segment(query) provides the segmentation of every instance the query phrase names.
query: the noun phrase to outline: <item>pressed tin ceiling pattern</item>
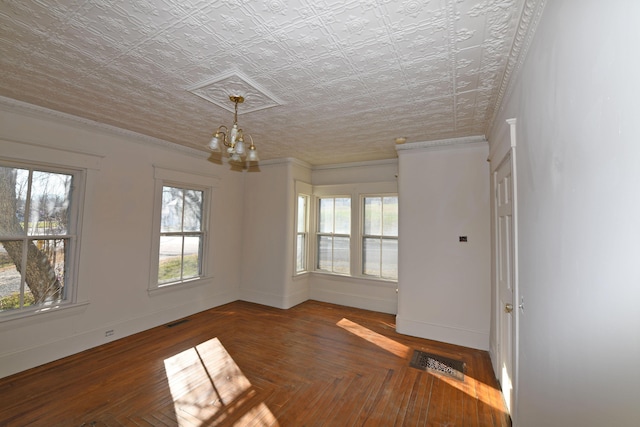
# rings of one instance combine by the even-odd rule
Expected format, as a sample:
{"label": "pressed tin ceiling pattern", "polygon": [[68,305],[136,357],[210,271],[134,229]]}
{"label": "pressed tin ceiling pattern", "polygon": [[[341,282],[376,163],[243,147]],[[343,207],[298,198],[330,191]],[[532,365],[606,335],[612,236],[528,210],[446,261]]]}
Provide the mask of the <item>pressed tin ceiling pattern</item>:
{"label": "pressed tin ceiling pattern", "polygon": [[230,93],[247,98],[239,107],[239,123],[252,135],[263,160],[293,156],[314,165],[395,158],[394,138],[402,136],[413,142],[486,134],[523,46],[521,40],[532,22],[532,13],[543,0],[245,0],[139,0],[130,2],[111,0],[1,0],[0,5],[0,95],[118,127],[204,151],[213,131],[221,124],[231,125],[233,105],[227,98]]}

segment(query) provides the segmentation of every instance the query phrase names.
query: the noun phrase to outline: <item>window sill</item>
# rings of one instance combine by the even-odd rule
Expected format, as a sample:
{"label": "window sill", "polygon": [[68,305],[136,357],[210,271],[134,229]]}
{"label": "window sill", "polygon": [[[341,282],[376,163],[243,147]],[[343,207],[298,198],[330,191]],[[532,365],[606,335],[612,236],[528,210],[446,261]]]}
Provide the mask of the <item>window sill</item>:
{"label": "window sill", "polygon": [[203,277],[187,281],[176,283],[163,285],[159,287],[152,288],[148,288],[148,294],[151,296],[163,294],[170,292],[173,292],[212,284],[213,280],[213,277]]}
{"label": "window sill", "polygon": [[313,275],[322,276],[327,276],[341,281],[356,282],[365,282],[373,285],[385,287],[390,287],[397,288],[398,283],[397,280],[390,280],[373,277],[363,276],[356,276],[337,274],[328,272],[320,271],[309,272]]}
{"label": "window sill", "polygon": [[4,326],[15,328],[16,324],[20,323],[20,326],[36,323],[41,323],[43,319],[50,320],[62,317],[72,316],[84,312],[90,301],[83,301],[74,303],[65,303],[49,306],[41,306],[31,309],[24,309],[18,312],[8,312],[0,315],[0,330],[4,329]]}

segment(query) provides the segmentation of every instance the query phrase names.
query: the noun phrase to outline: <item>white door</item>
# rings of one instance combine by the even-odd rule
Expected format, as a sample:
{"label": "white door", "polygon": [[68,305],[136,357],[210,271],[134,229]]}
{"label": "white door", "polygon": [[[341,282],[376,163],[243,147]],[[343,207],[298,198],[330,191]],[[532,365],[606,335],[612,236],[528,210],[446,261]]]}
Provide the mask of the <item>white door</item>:
{"label": "white door", "polygon": [[515,243],[514,232],[514,217],[512,159],[509,154],[494,173],[496,214],[496,270],[498,305],[497,309],[498,333],[499,370],[498,375],[507,407],[512,412],[514,400],[513,380],[514,366],[514,314],[514,247]]}

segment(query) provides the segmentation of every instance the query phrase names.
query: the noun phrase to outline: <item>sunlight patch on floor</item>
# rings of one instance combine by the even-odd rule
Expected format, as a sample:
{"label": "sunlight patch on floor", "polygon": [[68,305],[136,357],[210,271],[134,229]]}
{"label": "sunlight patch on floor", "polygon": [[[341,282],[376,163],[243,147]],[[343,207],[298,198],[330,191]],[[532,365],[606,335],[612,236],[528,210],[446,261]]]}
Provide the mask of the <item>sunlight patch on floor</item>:
{"label": "sunlight patch on floor", "polygon": [[389,338],[384,336],[345,318],[341,319],[336,325],[360,337],[401,358],[407,358],[410,352],[410,348]]}
{"label": "sunlight patch on floor", "polygon": [[231,419],[238,419],[234,425],[246,425],[246,420],[251,420],[251,425],[262,426],[278,426],[277,421],[264,403],[255,404],[251,401],[256,395],[256,391],[217,338],[214,338],[164,360],[165,369],[179,426],[184,427],[217,425],[225,421],[228,426]]}
{"label": "sunlight patch on floor", "polygon": [[[434,376],[451,386],[473,397],[494,408],[506,413],[505,408],[504,401],[500,390],[477,380],[467,374],[462,381],[443,374],[432,372],[428,373]],[[401,358],[407,358],[412,349],[394,340],[377,333],[363,326],[344,318],[337,323],[336,325],[360,337]]]}

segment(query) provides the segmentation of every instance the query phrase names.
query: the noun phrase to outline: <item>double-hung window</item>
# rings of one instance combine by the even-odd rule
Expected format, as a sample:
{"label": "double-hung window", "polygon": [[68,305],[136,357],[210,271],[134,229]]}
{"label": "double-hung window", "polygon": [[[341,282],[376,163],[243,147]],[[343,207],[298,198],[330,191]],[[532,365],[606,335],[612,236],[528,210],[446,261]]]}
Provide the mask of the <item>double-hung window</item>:
{"label": "double-hung window", "polygon": [[207,230],[212,178],[155,167],[156,190],[153,225],[154,229],[152,245],[152,261],[149,288],[151,290],[197,281],[207,276],[206,252],[208,247],[209,234]]}
{"label": "double-hung window", "polygon": [[162,285],[187,281],[200,277],[202,273],[202,259],[204,236],[204,232],[202,224],[203,212],[204,191],[196,189],[184,188],[176,186],[164,185],[162,191],[162,209],[158,265],[158,285]]}
{"label": "double-hung window", "polygon": [[363,203],[362,270],[364,275],[393,280],[397,280],[398,274],[398,196],[363,196]]}
{"label": "double-hung window", "polygon": [[84,176],[82,171],[27,165],[3,163],[0,167],[0,312],[36,311],[73,302],[76,284],[75,263],[78,246],[80,189]]}
{"label": "double-hung window", "polygon": [[398,205],[397,184],[393,182],[374,182],[367,183],[321,185],[312,188],[314,196],[311,200],[313,207],[310,222],[315,232],[311,237],[315,242],[311,247],[314,252],[311,257],[315,259],[314,272],[336,274],[363,279],[374,279],[388,281],[398,281]]}
{"label": "double-hung window", "polygon": [[316,269],[322,271],[339,274],[350,275],[350,254],[351,232],[351,197],[320,197],[318,200],[318,205],[316,242],[317,246],[316,255],[317,260]]}
{"label": "double-hung window", "polygon": [[309,195],[299,194],[297,201],[296,236],[296,275],[307,271],[308,223],[308,217]]}

